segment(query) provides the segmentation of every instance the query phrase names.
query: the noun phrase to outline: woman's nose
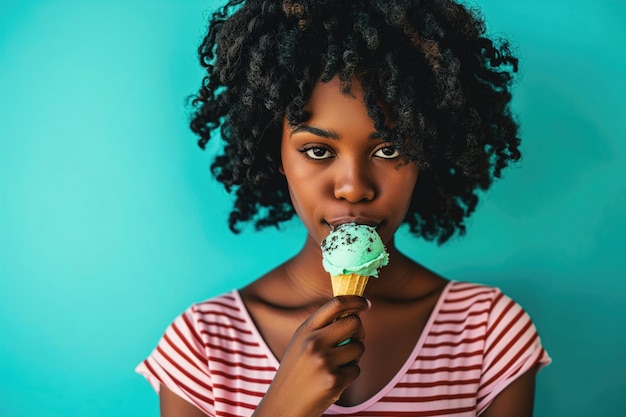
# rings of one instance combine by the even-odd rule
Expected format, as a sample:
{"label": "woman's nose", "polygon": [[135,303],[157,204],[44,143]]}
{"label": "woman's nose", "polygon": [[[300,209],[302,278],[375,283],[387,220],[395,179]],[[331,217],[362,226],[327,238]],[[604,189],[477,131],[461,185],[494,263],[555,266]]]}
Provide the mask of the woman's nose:
{"label": "woman's nose", "polygon": [[371,177],[371,172],[365,163],[353,162],[348,162],[342,161],[337,164],[337,172],[335,177],[334,194],[335,198],[353,203],[364,201],[370,201],[375,197],[376,191],[374,183]]}

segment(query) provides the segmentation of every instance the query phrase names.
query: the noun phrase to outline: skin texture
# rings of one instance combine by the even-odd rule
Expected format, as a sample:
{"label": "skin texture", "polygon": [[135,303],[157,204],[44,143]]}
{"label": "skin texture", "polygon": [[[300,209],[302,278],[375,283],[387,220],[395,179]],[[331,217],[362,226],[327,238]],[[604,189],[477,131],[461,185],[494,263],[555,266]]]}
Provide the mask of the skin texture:
{"label": "skin texture", "polygon": [[[364,402],[385,386],[403,365],[418,339],[447,281],[400,253],[395,245],[394,234],[404,219],[419,172],[415,164],[402,160],[390,145],[379,138],[372,120],[367,114],[358,81],[354,80],[350,95],[342,94],[336,78],[327,83],[317,83],[306,108],[312,115],[305,123],[295,126],[284,123],[281,142],[282,172],[286,177],[293,206],[308,232],[303,248],[292,258],[241,290],[242,299],[263,337],[281,365],[268,391],[255,412],[255,416],[319,417],[333,403],[349,406]],[[353,296],[333,297],[329,277],[322,267],[320,242],[330,232],[330,226],[350,221],[376,226],[390,255],[390,264],[381,270],[379,279],[370,279],[364,298]],[[535,369],[519,378],[500,394],[482,415],[486,417],[532,417]],[[204,415],[195,407],[162,386],[161,399],[161,415],[165,417],[182,416],[194,417]],[[336,344],[349,338],[351,343],[341,346]]]}

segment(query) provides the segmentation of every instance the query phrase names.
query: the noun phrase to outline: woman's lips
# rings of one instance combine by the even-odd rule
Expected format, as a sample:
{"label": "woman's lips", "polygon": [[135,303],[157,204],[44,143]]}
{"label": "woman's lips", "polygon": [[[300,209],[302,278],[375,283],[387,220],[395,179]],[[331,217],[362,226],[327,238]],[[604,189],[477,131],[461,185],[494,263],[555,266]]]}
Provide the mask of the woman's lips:
{"label": "woman's lips", "polygon": [[381,222],[375,219],[367,217],[361,216],[344,216],[340,217],[335,217],[324,222],[332,228],[337,227],[343,224],[349,223],[353,223],[365,225],[369,226],[374,227],[378,226]]}

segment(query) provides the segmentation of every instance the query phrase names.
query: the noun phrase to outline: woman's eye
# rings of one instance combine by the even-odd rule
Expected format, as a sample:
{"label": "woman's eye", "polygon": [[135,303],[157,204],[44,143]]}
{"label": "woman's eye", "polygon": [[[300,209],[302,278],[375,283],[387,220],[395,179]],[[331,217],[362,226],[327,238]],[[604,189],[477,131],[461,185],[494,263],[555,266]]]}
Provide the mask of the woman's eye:
{"label": "woman's eye", "polygon": [[302,152],[308,157],[312,159],[320,160],[325,159],[332,157],[332,155],[326,148],[320,147],[311,147],[309,148],[303,149]]}
{"label": "woman's eye", "polygon": [[374,153],[374,156],[387,159],[392,159],[396,158],[400,156],[400,153],[392,146],[386,146],[381,148]]}

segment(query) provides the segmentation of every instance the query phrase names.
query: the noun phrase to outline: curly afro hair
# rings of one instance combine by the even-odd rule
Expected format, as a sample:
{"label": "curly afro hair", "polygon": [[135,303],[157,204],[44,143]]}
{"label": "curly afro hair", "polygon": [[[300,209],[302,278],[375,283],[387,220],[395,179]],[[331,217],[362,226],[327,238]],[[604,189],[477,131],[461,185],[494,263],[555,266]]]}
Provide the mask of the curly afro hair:
{"label": "curly afro hair", "polygon": [[[511,53],[508,42],[487,38],[484,22],[477,12],[450,0],[233,0],[211,15],[208,32],[198,50],[201,63],[208,73],[193,100],[194,111],[190,124],[203,150],[211,137],[220,133],[224,149],[216,157],[210,168],[218,181],[237,196],[228,220],[231,230],[236,233],[240,222],[253,221],[257,230],[290,219],[295,213],[290,201],[286,180],[279,171],[281,130],[284,117],[292,126],[304,122],[309,114],[303,109],[317,81],[327,82],[338,74],[344,92],[349,92],[354,77],[361,83],[366,107],[383,139],[392,142],[401,154],[420,168],[420,174],[405,221],[415,235],[442,243],[456,233],[465,234],[464,220],[477,208],[479,190],[486,190],[509,163],[520,159],[518,127],[510,108],[513,73],[517,71],[518,61]],[[386,122],[380,102],[385,103],[393,126]]]}

